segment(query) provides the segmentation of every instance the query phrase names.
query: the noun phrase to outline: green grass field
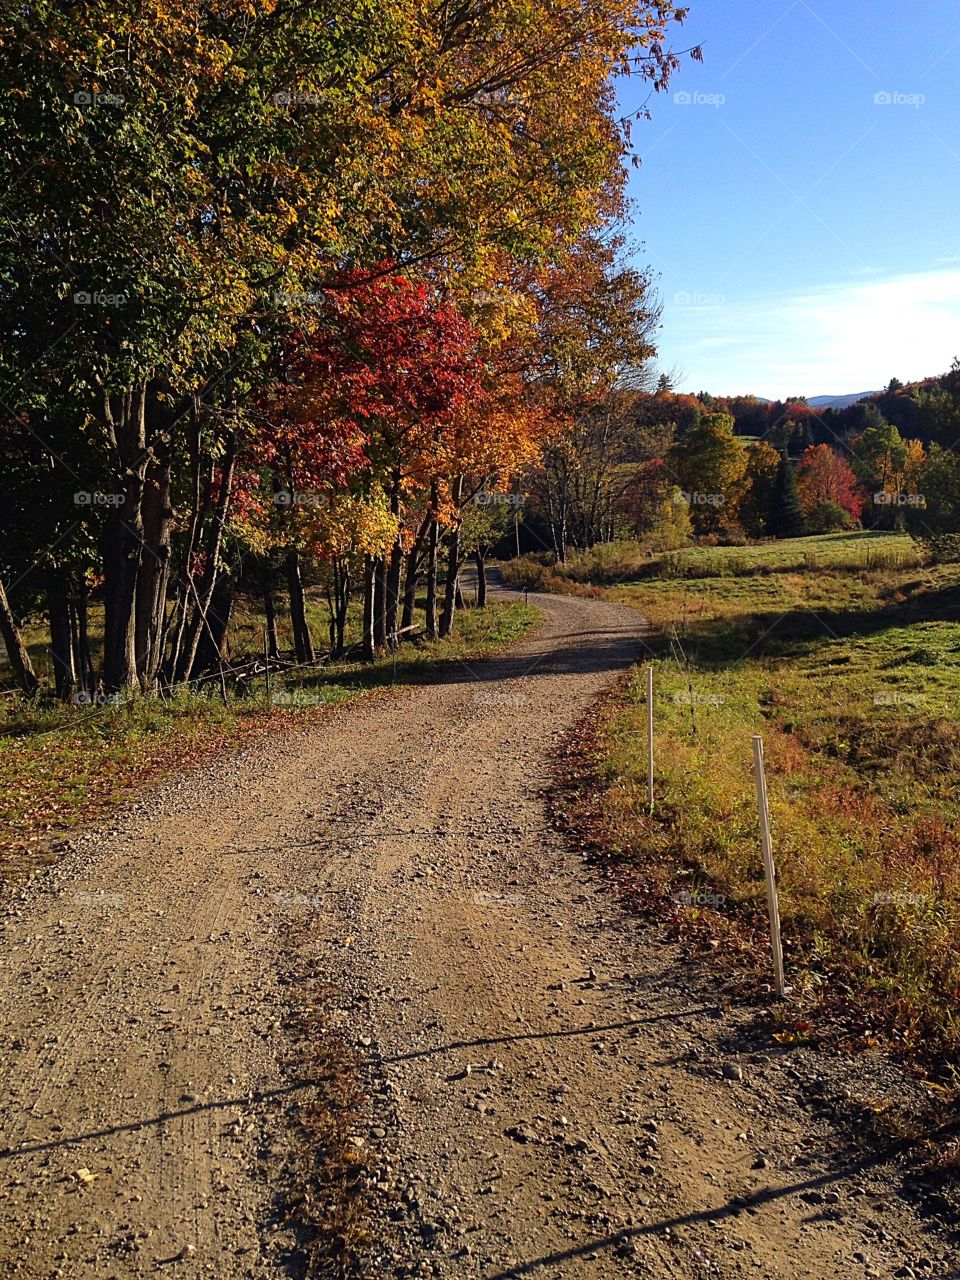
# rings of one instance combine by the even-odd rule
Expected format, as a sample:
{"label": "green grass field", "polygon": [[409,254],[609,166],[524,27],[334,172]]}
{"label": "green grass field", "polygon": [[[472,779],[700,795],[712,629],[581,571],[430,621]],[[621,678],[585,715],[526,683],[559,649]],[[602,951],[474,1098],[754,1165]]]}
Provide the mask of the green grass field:
{"label": "green grass field", "polygon": [[[960,1034],[960,566],[923,567],[916,549],[904,538],[851,534],[748,547],[694,549],[660,558],[658,576],[606,586],[604,596],[637,608],[654,623],[658,803],[653,818],[646,812],[643,687],[639,669],[602,728],[608,838],[638,865],[665,903],[692,886],[717,896],[702,923],[721,932],[743,926],[763,938],[764,893],[752,765],[752,735],[763,734],[790,976],[802,1000],[826,1005],[843,996],[868,1038],[888,1037],[915,1051],[956,1053]],[[677,561],[693,570],[690,578],[677,572]]]}
{"label": "green grass field", "polygon": [[918,567],[922,558],[913,540],[905,535],[870,532],[851,532],[766,542],[736,547],[691,547],[661,554],[652,560],[652,573],[656,576],[707,578],[716,577],[741,577],[753,574],[825,570],[862,571]]}

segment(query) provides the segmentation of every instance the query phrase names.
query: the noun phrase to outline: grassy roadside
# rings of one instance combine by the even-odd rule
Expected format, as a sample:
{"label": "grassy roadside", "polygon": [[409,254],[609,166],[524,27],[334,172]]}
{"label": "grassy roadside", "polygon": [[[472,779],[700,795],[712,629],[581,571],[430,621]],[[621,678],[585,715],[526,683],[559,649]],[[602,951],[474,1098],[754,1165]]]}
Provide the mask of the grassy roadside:
{"label": "grassy roadside", "polygon": [[798,1037],[839,1028],[866,1043],[893,1044],[949,1073],[960,1043],[960,803],[956,783],[960,760],[960,566],[917,567],[913,548],[850,536],[831,539],[827,561],[822,539],[799,539],[788,546],[699,549],[661,559],[658,574],[601,588],[605,598],[635,606],[654,623],[658,803],[653,817],[646,812],[645,705],[640,670],[606,708],[594,739],[602,841],[626,864],[643,899],[684,927],[707,933],[715,948],[749,954],[757,964],[768,965],[751,750],[752,734],[763,733],[789,970]]}
{"label": "grassy roadside", "polygon": [[231,694],[224,705],[216,684],[166,701],[137,699],[119,706],[42,705],[11,696],[0,700],[0,878],[27,874],[39,863],[56,857],[51,848],[74,828],[105,813],[155,780],[199,765],[221,751],[234,748],[257,737],[304,724],[331,705],[392,684],[412,684],[428,679],[450,663],[484,657],[521,638],[540,617],[536,610],[519,602],[497,602],[482,610],[468,609],[458,615],[456,635],[440,642],[414,641],[403,646],[394,660],[388,655],[369,666],[344,662],[272,679],[269,699],[262,677],[242,695]]}

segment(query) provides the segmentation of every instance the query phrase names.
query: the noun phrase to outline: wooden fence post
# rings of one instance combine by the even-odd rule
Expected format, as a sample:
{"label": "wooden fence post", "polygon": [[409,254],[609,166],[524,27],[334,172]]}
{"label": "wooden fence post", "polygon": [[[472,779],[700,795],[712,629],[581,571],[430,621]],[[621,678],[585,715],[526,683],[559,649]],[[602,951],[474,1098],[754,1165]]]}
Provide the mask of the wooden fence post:
{"label": "wooden fence post", "polygon": [[651,664],[646,670],[647,731],[647,759],[649,811],[652,815],[654,809],[654,668]]}
{"label": "wooden fence post", "polygon": [[769,812],[764,763],[763,740],[760,735],[753,735],[754,768],[760,820],[761,841],[764,865],[771,939],[773,967],[776,993],[779,998],[783,998],[785,989],[778,897],[770,827]]}

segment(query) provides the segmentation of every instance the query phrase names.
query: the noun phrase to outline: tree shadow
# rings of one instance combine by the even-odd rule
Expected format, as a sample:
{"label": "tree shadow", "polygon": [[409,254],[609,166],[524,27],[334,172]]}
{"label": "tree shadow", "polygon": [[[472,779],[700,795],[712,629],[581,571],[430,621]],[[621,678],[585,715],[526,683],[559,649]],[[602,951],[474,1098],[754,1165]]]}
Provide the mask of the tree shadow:
{"label": "tree shadow", "polygon": [[[745,660],[776,659],[801,659],[808,656],[826,640],[857,641],[922,622],[960,622],[960,589],[959,585],[916,592],[903,602],[891,603],[876,609],[812,607],[801,599],[783,608],[747,611],[733,618],[685,619],[677,634],[689,655],[696,653],[696,661],[720,668],[737,665]],[[670,639],[662,637],[658,643],[661,654],[669,648]]]}
{"label": "tree shadow", "polygon": [[[700,1210],[668,1217],[637,1227],[633,1227],[512,1266],[487,1276],[485,1280],[517,1280],[542,1268],[559,1266],[594,1252],[622,1249],[635,1239],[660,1235],[665,1231],[696,1224],[728,1219],[789,1197],[808,1194],[889,1163],[906,1154],[912,1144],[897,1140],[883,1150],[848,1162],[841,1167],[803,1180],[763,1188],[748,1195],[733,1197],[724,1203]],[[955,1266],[940,1276],[940,1280],[960,1280],[960,1266]],[[960,1129],[960,1120],[930,1137],[951,1136]],[[959,1237],[955,1229],[950,1232],[951,1241]]]}

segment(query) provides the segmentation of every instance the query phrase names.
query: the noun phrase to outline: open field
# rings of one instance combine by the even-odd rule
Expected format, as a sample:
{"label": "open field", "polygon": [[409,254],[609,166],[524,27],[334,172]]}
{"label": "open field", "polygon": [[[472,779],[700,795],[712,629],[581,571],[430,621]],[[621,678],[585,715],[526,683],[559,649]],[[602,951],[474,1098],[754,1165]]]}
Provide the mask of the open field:
{"label": "open field", "polygon": [[923,563],[923,556],[911,538],[897,533],[853,532],[756,543],[740,546],[691,546],[655,554],[634,541],[621,541],[599,544],[584,553],[571,553],[563,567],[555,566],[548,552],[525,556],[505,566],[508,581],[517,586],[548,590],[570,589],[571,583],[581,586],[608,586],[635,580],[714,579],[744,578],[779,573],[830,571],[858,573],[890,569],[915,569]]}
{"label": "open field", "polygon": [[[752,734],[764,735],[790,977],[812,1003],[831,1004],[854,992],[861,1000],[856,1030],[870,1040],[886,1035],[916,1052],[955,1051],[960,1041],[960,806],[956,783],[960,762],[960,566],[866,568],[865,552],[908,560],[910,548],[851,535],[798,540],[784,547],[710,548],[683,554],[699,572],[695,580],[672,576],[606,587],[605,597],[637,607],[655,626],[658,803],[653,818],[646,813],[643,687],[639,670],[607,717],[601,732],[608,839],[638,864],[674,910],[682,911],[684,889],[714,895],[694,911],[718,934],[763,933],[764,896],[752,768]],[[716,572],[699,577],[705,562]]]}

